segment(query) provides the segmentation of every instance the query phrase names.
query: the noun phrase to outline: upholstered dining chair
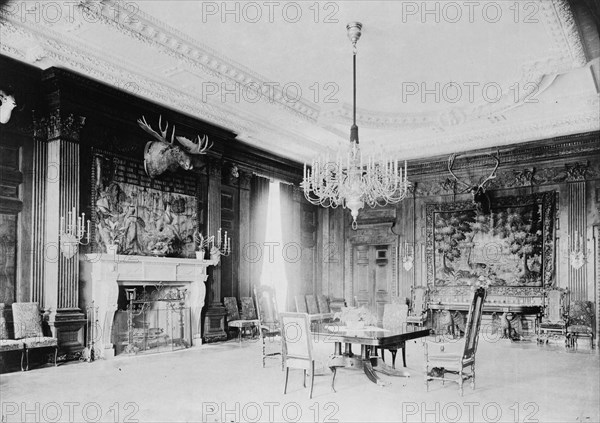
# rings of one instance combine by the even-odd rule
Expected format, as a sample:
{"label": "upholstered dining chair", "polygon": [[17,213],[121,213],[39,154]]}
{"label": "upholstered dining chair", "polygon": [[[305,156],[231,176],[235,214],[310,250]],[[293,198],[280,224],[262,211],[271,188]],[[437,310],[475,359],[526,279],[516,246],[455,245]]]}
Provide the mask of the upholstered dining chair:
{"label": "upholstered dining chair", "polygon": [[406,320],[407,324],[422,327],[426,323],[428,315],[428,288],[423,286],[412,287],[411,298],[411,306]]}
{"label": "upholstered dining chair", "polygon": [[548,289],[544,294],[544,314],[538,328],[538,342],[543,342],[548,343],[549,338],[564,338],[566,344],[567,311],[565,306],[567,302],[568,290],[560,288]]}
{"label": "upholstered dining chair", "polygon": [[13,303],[12,307],[15,339],[21,341],[25,347],[25,370],[29,370],[29,352],[31,349],[46,348],[54,348],[54,365],[57,366],[58,346],[57,339],[53,337],[44,335],[42,325],[42,314],[37,302],[24,302],[22,303]]}
{"label": "upholstered dining chair", "polygon": [[[383,319],[382,324],[383,328],[392,331],[402,331],[406,329],[406,321],[408,313],[408,305],[399,303],[389,303],[384,305]],[[402,350],[403,367],[406,367],[405,345],[404,345],[387,348],[390,352],[392,356],[392,368],[395,368],[395,362],[398,349]],[[382,359],[385,361],[384,353],[385,349],[381,349],[381,353]]]}
{"label": "upholstered dining chair", "polygon": [[573,347],[577,346],[579,338],[589,338],[590,342],[590,347],[594,348],[594,322],[595,318],[592,301],[576,300],[569,305],[566,333],[567,339],[566,343],[567,347]]}
{"label": "upholstered dining chair", "polygon": [[[276,298],[276,293],[274,288],[264,285],[258,285],[253,288],[259,322],[259,334],[262,345],[262,364],[264,369],[266,362],[266,358],[279,356],[282,357],[282,371],[283,367],[282,346],[279,340],[281,336],[281,328]],[[267,346],[267,342],[275,346],[274,350],[268,351]]]}
{"label": "upholstered dining chair", "polygon": [[310,375],[310,383],[309,398],[312,399],[315,371],[315,359],[313,349],[313,343],[310,328],[311,323],[308,313],[281,313],[280,316],[282,328],[283,352],[283,364],[286,372],[285,377],[284,394],[286,394],[288,384],[290,368],[303,370],[303,386],[306,387],[306,379],[307,371]]}
{"label": "upholstered dining chair", "polygon": [[[441,343],[426,341],[424,342],[425,352],[425,383],[428,391],[430,380],[441,380],[443,384],[446,381],[458,383],[461,396],[463,395],[463,381],[470,380],[471,389],[475,389],[475,358],[478,342],[482,314],[486,293],[485,288],[481,287],[475,290],[473,296],[468,312],[467,323],[465,327],[465,336],[460,342],[448,343]],[[458,376],[458,378],[446,378],[445,374],[453,374]],[[436,348],[439,347],[439,351],[430,353],[429,348]],[[449,347],[454,346],[459,349],[452,352]]]}
{"label": "upholstered dining chair", "polygon": [[236,297],[224,297],[224,301],[225,307],[227,311],[227,322],[228,328],[236,328],[237,330],[238,340],[241,344],[243,332],[248,329],[253,330],[254,328],[259,326],[259,321],[257,318],[253,319],[241,319],[239,311]]}

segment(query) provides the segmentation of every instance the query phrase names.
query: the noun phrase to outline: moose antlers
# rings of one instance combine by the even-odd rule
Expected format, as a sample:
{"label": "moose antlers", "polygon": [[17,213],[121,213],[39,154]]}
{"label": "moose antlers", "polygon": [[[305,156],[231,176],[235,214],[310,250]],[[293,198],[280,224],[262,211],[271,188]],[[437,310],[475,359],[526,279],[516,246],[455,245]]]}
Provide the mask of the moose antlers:
{"label": "moose antlers", "polygon": [[456,181],[460,184],[465,187],[465,191],[474,191],[472,192],[481,191],[485,192],[485,186],[488,181],[497,177],[496,172],[500,164],[499,155],[499,151],[498,149],[495,156],[488,153],[489,156],[493,158],[496,162],[495,166],[493,170],[490,175],[477,185],[472,186],[462,181],[456,176],[452,170],[453,165],[457,155],[456,153],[451,154],[448,159],[448,171]]}
{"label": "moose antlers", "polygon": [[206,154],[206,151],[212,147],[213,143],[209,141],[208,136],[201,137],[197,135],[197,143],[185,137],[181,136],[176,136],[177,139],[185,148],[188,154]]}
{"label": "moose antlers", "polygon": [[145,131],[149,134],[153,136],[157,141],[162,142],[169,144],[173,144],[173,141],[175,133],[175,126],[173,129],[170,142],[167,140],[168,126],[167,122],[164,131],[162,128],[162,116],[159,117],[159,128],[160,134],[153,130],[150,126],[146,121],[143,115],[142,118],[137,120],[139,126]]}
{"label": "moose antlers", "polygon": [[169,142],[167,139],[168,135],[168,122],[163,130],[162,125],[162,116],[159,117],[159,129],[160,133],[158,133],[152,129],[143,116],[142,118],[137,120],[139,126],[145,131],[154,137],[157,141],[173,145],[174,137],[178,140],[185,149],[186,152],[193,155],[200,154],[205,154],[213,145],[213,143],[209,142],[208,136],[201,137],[199,135],[196,142],[182,136],[175,137],[175,126],[174,125]]}

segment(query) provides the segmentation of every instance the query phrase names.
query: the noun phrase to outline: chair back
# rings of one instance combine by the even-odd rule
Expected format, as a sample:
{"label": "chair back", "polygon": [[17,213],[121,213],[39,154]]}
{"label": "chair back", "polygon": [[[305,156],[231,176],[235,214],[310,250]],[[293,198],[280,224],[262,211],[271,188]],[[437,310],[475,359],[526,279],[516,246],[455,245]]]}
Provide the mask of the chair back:
{"label": "chair back", "polygon": [[551,323],[559,323],[564,322],[565,310],[565,302],[566,290],[558,288],[554,288],[549,290],[545,292],[545,302],[544,321]]}
{"label": "chair back", "polygon": [[306,305],[308,310],[308,314],[319,314],[319,310],[316,299],[314,295],[307,295],[305,296],[306,300]]}
{"label": "chair back", "polygon": [[408,314],[408,305],[404,304],[394,303],[384,304],[383,318],[382,325],[384,329],[393,330],[395,331],[404,330]]}
{"label": "chair back", "polygon": [[312,338],[310,330],[310,319],[308,314],[304,313],[290,313],[286,312],[280,314],[280,319],[282,326],[281,332],[283,341],[283,350],[284,360],[290,359],[313,360],[312,343]]}
{"label": "chair back", "polygon": [[254,292],[258,316],[261,325],[269,326],[274,328],[279,326],[279,316],[276,299],[275,289],[269,286],[264,285],[254,286]]}
{"label": "chair back", "polygon": [[569,310],[569,325],[584,326],[593,329],[595,317],[594,313],[592,301],[576,300],[570,303]]}
{"label": "chair back", "polygon": [[240,316],[236,298],[234,297],[224,297],[224,303],[227,313],[227,322],[230,322],[236,320],[240,320]]}
{"label": "chair back", "polygon": [[474,358],[476,351],[478,342],[480,325],[486,293],[485,288],[480,287],[475,290],[472,301],[469,308],[467,323],[465,329],[465,343],[463,355],[463,361]]}
{"label": "chair back", "polygon": [[15,339],[19,339],[31,337],[43,337],[44,335],[42,325],[42,315],[38,303],[34,302],[26,302],[22,303],[16,302],[12,304],[14,328],[14,333]]}
{"label": "chair back", "polygon": [[241,297],[241,314],[240,316],[242,320],[257,320],[257,314],[253,299],[250,297]]}
{"label": "chair back", "polygon": [[411,316],[420,316],[426,311],[427,307],[427,300],[428,288],[422,286],[412,287],[412,293]]}
{"label": "chair back", "polygon": [[296,295],[295,297],[296,311],[299,313],[308,313],[305,297],[304,295]]}
{"label": "chair back", "polygon": [[317,301],[320,314],[331,313],[331,309],[330,308],[329,303],[325,295],[321,294],[320,293],[317,297]]}

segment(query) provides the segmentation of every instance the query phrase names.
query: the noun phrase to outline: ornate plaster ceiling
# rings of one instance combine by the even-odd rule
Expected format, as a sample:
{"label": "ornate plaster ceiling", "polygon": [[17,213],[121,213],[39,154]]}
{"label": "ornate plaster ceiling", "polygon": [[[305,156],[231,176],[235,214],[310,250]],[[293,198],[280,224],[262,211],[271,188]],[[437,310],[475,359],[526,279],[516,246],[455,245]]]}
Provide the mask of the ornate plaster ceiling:
{"label": "ornate plaster ceiling", "polygon": [[358,44],[357,97],[361,144],[366,151],[382,151],[401,159],[420,158],[470,149],[509,144],[599,129],[598,57],[587,57],[569,5],[564,0],[461,2],[366,1],[304,2],[92,1],[71,2],[17,1],[6,4],[0,21],[1,53],[43,68],[54,66],[70,69],[236,132],[239,140],[299,161],[310,160],[316,153],[336,149],[348,140],[352,106],[352,50],[345,31],[346,22],[361,21],[365,28]]}

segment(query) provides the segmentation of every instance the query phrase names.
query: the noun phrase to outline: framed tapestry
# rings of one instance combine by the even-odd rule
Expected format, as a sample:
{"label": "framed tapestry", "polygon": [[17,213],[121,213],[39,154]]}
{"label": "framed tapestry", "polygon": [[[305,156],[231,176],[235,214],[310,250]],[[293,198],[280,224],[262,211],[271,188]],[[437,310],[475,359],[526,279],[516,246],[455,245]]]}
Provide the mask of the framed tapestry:
{"label": "framed tapestry", "polygon": [[447,287],[462,287],[474,284],[478,281],[485,280],[493,290],[522,292],[529,289],[542,289],[552,284],[554,272],[554,246],[555,192],[545,192],[524,196],[502,197],[494,200],[491,213],[487,215],[479,213],[472,202],[439,203],[426,205],[426,252],[428,284],[436,288]]}
{"label": "framed tapestry", "polygon": [[118,254],[133,255],[146,255],[194,258],[195,254],[194,232],[204,221],[203,208],[198,200],[203,196],[196,176],[192,174],[188,175],[168,176],[152,179],[146,175],[141,161],[119,156],[106,152],[94,151],[94,166],[92,170],[92,196],[93,240],[97,251],[108,251],[110,245],[115,245]]}

